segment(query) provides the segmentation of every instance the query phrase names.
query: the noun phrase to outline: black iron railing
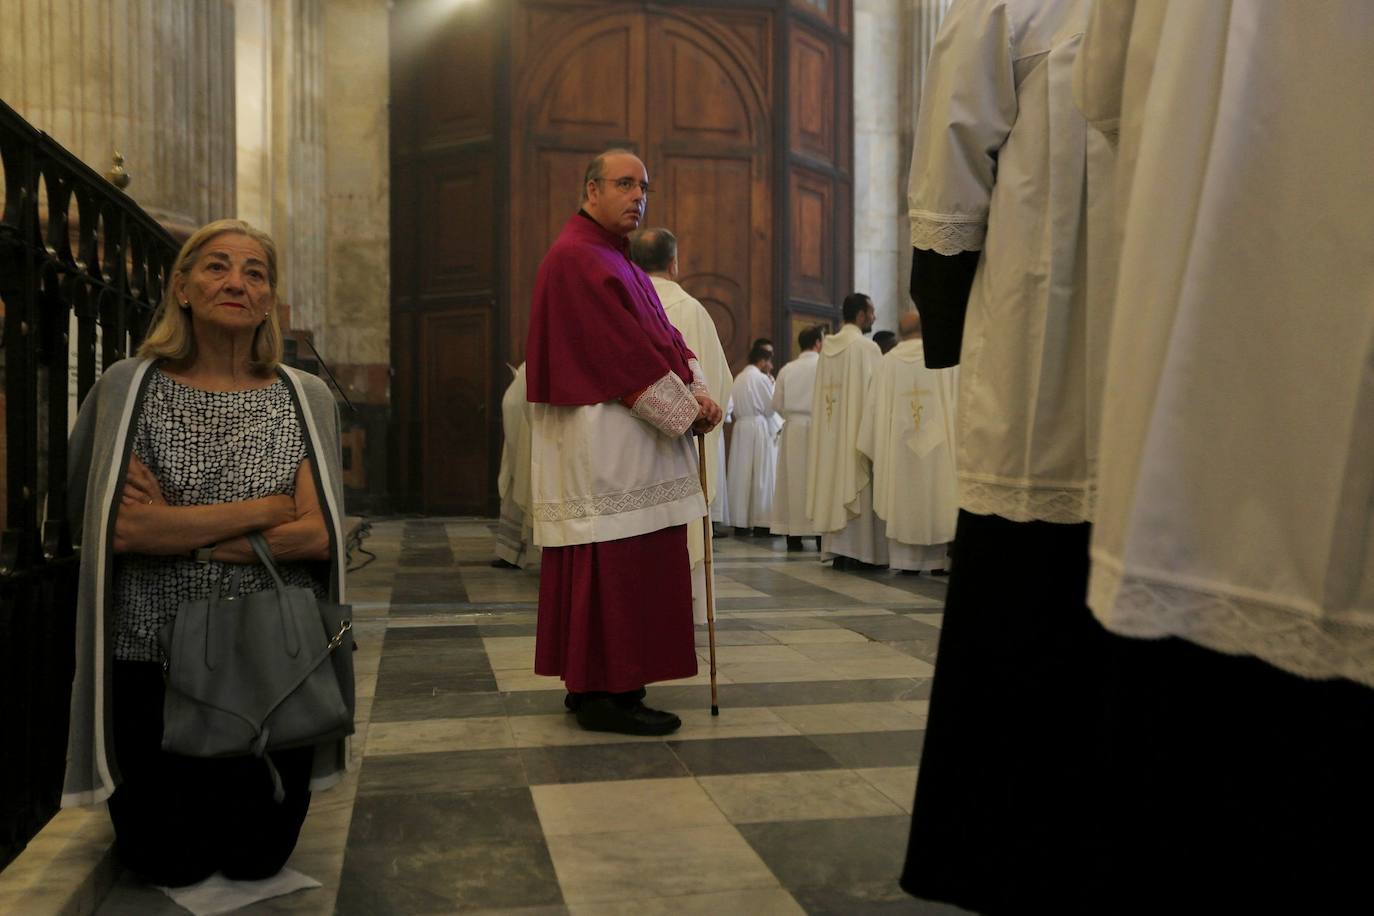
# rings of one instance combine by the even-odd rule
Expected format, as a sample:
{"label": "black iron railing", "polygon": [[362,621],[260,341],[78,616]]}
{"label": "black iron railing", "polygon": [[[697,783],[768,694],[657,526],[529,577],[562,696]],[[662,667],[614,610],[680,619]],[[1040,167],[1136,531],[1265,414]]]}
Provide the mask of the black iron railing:
{"label": "black iron railing", "polygon": [[57,809],[63,773],[69,696],[73,671],[77,562],[67,521],[67,438],[74,411],[95,382],[98,371],[130,353],[142,339],[178,249],[174,239],[127,196],[0,101],[0,169],[3,173],[3,208],[0,212],[0,304],[4,308],[0,363],[3,380],[4,451],[0,527],[0,869],[12,860]]}

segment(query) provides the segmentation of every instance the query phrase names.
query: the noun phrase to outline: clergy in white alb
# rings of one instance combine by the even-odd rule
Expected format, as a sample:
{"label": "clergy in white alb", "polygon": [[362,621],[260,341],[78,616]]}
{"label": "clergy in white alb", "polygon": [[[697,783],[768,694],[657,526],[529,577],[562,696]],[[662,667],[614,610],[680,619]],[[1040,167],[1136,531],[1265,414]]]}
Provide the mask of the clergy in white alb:
{"label": "clergy in white alb", "polygon": [[733,420],[729,467],[729,523],[738,529],[766,528],[770,524],[777,457],[777,440],[782,422],[773,409],[774,380],[771,375],[771,351],[757,344],[749,355],[750,363],[735,378],[731,392]]}
{"label": "clergy in white alb", "polygon": [[[1366,0],[1102,3],[1095,5],[1076,76],[1078,98],[1093,125],[1119,137],[1116,209],[1119,265],[1110,329],[1088,602],[1097,618],[1116,635],[1112,719],[1120,728],[1104,764],[1124,803],[1108,812],[1130,826],[1113,843],[1114,880],[1144,890],[1133,897],[1152,912],[1344,913],[1370,906],[1368,827],[1374,816],[1374,489],[1374,52],[1374,6]],[[1154,866],[1164,842],[1171,868]]]}
{"label": "clergy in white alb", "polygon": [[779,371],[774,388],[772,407],[784,422],[779,448],[773,503],[772,534],[786,536],[788,549],[795,552],[803,548],[801,537],[820,535],[819,530],[806,514],[806,483],[815,378],[825,329],[818,325],[803,330],[799,336],[800,354]]}
{"label": "clergy in white alb", "polygon": [[957,489],[953,450],[958,369],[927,369],[918,314],[910,311],[899,319],[900,342],[883,357],[874,374],[859,434],[859,451],[871,460],[874,483],[874,511],[885,522],[890,568],[914,572],[944,569],[949,542],[953,541],[958,512]]}
{"label": "clergy in white alb", "polygon": [[[667,228],[651,228],[631,235],[631,259],[648,274],[668,318],[700,363],[710,397],[722,404],[728,396],[732,382],[730,368],[714,322],[703,305],[679,284],[680,267],[677,238]],[[701,523],[688,526],[689,561],[691,565],[694,621],[699,625],[707,623],[704,531]],[[706,501],[714,507],[718,492],[724,490],[724,438],[722,426],[718,426],[706,435],[707,473]]]}
{"label": "clergy in white alb", "polygon": [[[925,362],[930,368],[960,367],[955,453],[960,509],[902,887],[915,895],[979,912],[1063,912],[1099,912],[1091,883],[1079,881],[1078,864],[1101,851],[1091,841],[1104,816],[1091,795],[1099,709],[1094,691],[1102,682],[1105,634],[1085,604],[1099,406],[1110,300],[1089,270],[1090,220],[1110,198],[1111,149],[1091,132],[1073,100],[1073,71],[1091,3],[1087,0],[963,0],[948,8],[924,75],[914,138],[909,193],[912,258],[911,294],[922,320]],[[1025,696],[1055,697],[1026,716]],[[1056,748],[1053,756],[1023,753],[1028,744]]]}
{"label": "clergy in white alb", "polygon": [[502,399],[503,446],[498,481],[498,492],[501,498],[500,517],[496,534],[495,559],[491,565],[506,568],[518,567],[531,568],[539,563],[540,548],[533,543],[533,521],[531,513],[529,406],[526,396],[525,364],[521,362]]}
{"label": "clergy in white alb", "polygon": [[883,565],[887,563],[887,544],[882,522],[872,510],[871,463],[858,451],[858,434],[871,377],[882,355],[877,345],[863,336],[873,323],[875,311],[868,295],[852,292],[843,302],[844,327],[823,340],[814,388],[807,474],[806,513],[822,534],[822,553],[836,557],[836,567],[845,568],[852,564]]}

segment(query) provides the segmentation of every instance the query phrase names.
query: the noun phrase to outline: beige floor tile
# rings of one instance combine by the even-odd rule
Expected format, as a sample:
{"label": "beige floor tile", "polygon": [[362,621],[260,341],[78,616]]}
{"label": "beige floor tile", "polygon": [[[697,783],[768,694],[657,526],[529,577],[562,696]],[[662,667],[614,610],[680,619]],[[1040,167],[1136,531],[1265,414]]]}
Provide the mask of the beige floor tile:
{"label": "beige floor tile", "polygon": [[869,768],[854,770],[858,774],[908,813],[912,811],[917,774],[917,767],[886,767],[882,768]]}
{"label": "beige floor tile", "polygon": [[719,826],[682,829],[551,837],[547,841],[566,903],[570,905],[648,897],[661,897],[755,888],[776,888],[778,883],[768,868],[733,826]]}
{"label": "beige floor tile", "polygon": [[526,715],[511,717],[509,721],[516,747],[546,747],[660,741],[661,737],[623,735],[605,732],[586,731],[578,726],[574,717],[565,713],[550,715]]}
{"label": "beige floor tile", "polygon": [[833,660],[824,663],[841,678],[932,677],[934,670],[932,665],[920,659],[905,656],[900,658],[848,660]]}
{"label": "beige floor tile", "polygon": [[805,911],[786,890],[776,888],[667,897],[634,899],[615,902],[600,901],[589,904],[574,904],[569,907],[571,916],[804,916]]}
{"label": "beige floor tile", "polygon": [[919,729],[925,727],[926,717],[923,707],[911,705],[911,701],[890,701],[787,706],[772,707],[779,717],[803,734],[822,734]]}
{"label": "beige floor tile", "polygon": [[860,642],[852,642],[825,644],[804,644],[796,646],[796,650],[805,657],[820,662],[880,659],[903,659],[912,657],[891,647],[878,642],[864,640]]}
{"label": "beige floor tile", "polygon": [[498,690],[505,692],[512,692],[538,690],[554,690],[565,689],[561,679],[556,677],[536,675],[532,670],[507,669],[494,671]]}
{"label": "beige floor tile", "polygon": [[898,815],[903,810],[871,783],[849,769],[699,777],[698,781],[716,805],[735,824],[741,823]]}
{"label": "beige floor tile", "polygon": [[799,734],[796,728],[783,720],[772,709],[757,707],[725,707],[719,716],[711,716],[708,708],[673,709],[683,720],[682,728],[672,736],[672,740],[703,740],[724,738],[786,736]]}
{"label": "beige floor tile", "polygon": [[719,665],[720,673],[734,683],[796,682],[822,680],[839,680],[842,676],[836,673],[827,665],[804,659],[800,661],[770,662],[736,662]]}
{"label": "beige floor tile", "polygon": [[512,747],[516,745],[508,720],[503,718],[465,718],[369,723],[366,738],[366,757],[375,756]]}
{"label": "beige floor tile", "polygon": [[[805,662],[806,658],[795,649],[784,645],[768,645],[717,645],[717,658],[718,664],[741,662]],[[709,652],[699,651],[698,656],[704,659],[709,657]]]}
{"label": "beige floor tile", "polygon": [[809,584],[815,585],[854,599],[871,602],[893,602],[910,603],[915,596],[910,592],[874,581],[860,578],[844,573],[837,573],[825,566],[806,564],[792,564],[775,567],[778,571]]}
{"label": "beige floor tile", "polygon": [[544,832],[547,837],[631,831],[638,832],[727,825],[728,821],[694,778],[647,779],[533,786],[531,792]]}
{"label": "beige floor tile", "polygon": [[764,598],[768,597],[766,593],[757,590],[727,576],[716,573],[713,594],[715,598]]}
{"label": "beige floor tile", "polygon": [[[702,653],[702,657],[700,661],[698,674],[688,678],[659,682],[655,682],[659,685],[668,686],[689,686],[706,685],[710,684],[709,667],[709,649]],[[720,661],[718,656],[717,673],[717,684],[734,683],[720,669]],[[655,685],[651,684],[648,688],[652,690]]]}
{"label": "beige floor tile", "polygon": [[537,601],[539,589],[538,579],[497,580],[485,578],[475,578],[465,574],[463,584],[469,601],[473,603],[509,603]]}
{"label": "beige floor tile", "polygon": [[762,631],[781,643],[791,645],[830,644],[843,643],[868,643],[867,637],[848,629],[833,627],[810,629],[783,629]]}
{"label": "beige floor tile", "polygon": [[487,637],[482,640],[491,667],[495,670],[517,669],[533,673],[536,636],[527,637]]}

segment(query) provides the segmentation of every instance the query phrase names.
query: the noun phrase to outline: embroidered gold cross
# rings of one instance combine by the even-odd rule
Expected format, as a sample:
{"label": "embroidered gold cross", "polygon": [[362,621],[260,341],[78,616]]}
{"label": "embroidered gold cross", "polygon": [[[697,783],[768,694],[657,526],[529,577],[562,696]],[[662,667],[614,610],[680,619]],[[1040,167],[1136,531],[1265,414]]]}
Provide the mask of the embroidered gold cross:
{"label": "embroidered gold cross", "polygon": [[912,390],[910,404],[912,412],[913,426],[913,431],[919,431],[921,425],[924,409],[924,405],[921,403],[920,396],[932,393],[930,390],[917,388]]}
{"label": "embroidered gold cross", "polygon": [[824,397],[827,422],[831,419],[834,407],[838,402],[838,398],[831,392],[842,387],[838,384],[832,384],[824,386]]}

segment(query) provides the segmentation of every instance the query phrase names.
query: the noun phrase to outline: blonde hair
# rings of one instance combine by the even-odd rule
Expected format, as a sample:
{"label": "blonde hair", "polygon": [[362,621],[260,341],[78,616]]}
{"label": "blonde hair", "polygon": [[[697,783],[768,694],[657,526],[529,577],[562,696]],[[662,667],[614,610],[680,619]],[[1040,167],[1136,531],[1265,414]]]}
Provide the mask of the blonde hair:
{"label": "blonde hair", "polygon": [[274,371],[283,358],[283,337],[277,313],[277,250],[271,236],[239,219],[220,219],[207,224],[192,234],[183,245],[167,278],[160,302],[152,318],[149,331],[137,352],[138,357],[183,361],[193,359],[196,354],[194,331],[188,309],[181,308],[174,293],[174,285],[179,278],[183,279],[191,272],[207,243],[217,236],[228,233],[243,235],[258,243],[264,251],[272,300],[265,319],[255,331],[250,357],[250,367],[259,372]]}

